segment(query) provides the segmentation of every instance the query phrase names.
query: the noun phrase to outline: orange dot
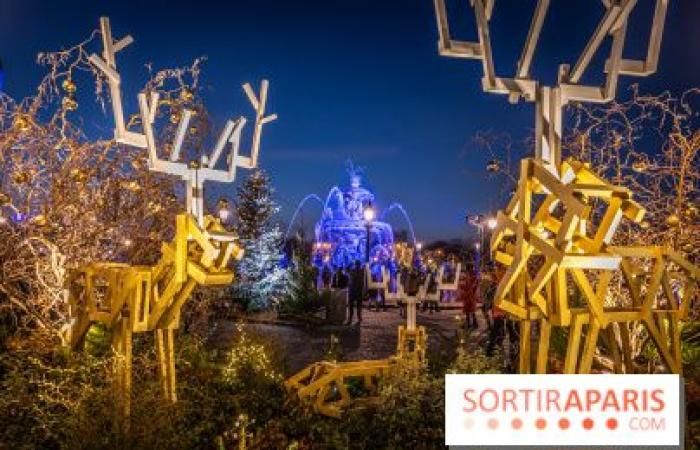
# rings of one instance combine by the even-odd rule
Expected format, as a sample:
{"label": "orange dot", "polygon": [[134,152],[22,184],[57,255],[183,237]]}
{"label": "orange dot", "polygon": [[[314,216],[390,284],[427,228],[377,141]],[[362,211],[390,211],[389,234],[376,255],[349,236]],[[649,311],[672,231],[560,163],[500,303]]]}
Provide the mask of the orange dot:
{"label": "orange dot", "polygon": [[543,418],[538,418],[535,423],[536,428],[541,430],[545,428],[546,428],[547,424],[545,419]]}
{"label": "orange dot", "polygon": [[593,428],[594,424],[593,420],[589,418],[587,418],[583,420],[582,424],[584,429],[589,430]]}
{"label": "orange dot", "polygon": [[606,422],[607,429],[614,430],[618,427],[618,421],[614,418],[609,418]]}
{"label": "orange dot", "polygon": [[558,422],[558,425],[560,429],[565,430],[569,428],[570,424],[569,420],[565,418],[561,418]]}
{"label": "orange dot", "polygon": [[498,428],[499,422],[498,424],[498,420],[494,418],[492,418],[488,420],[487,424],[489,428],[493,430]]}
{"label": "orange dot", "polygon": [[523,422],[521,419],[517,418],[516,418],[512,420],[511,424],[512,428],[516,429],[517,430],[522,428]]}

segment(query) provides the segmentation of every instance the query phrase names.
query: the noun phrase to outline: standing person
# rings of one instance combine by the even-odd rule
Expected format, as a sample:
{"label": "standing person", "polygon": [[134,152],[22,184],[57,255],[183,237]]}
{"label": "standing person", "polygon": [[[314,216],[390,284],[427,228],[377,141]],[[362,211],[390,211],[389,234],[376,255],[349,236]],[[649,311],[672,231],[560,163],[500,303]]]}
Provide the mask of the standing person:
{"label": "standing person", "polygon": [[336,289],[346,289],[348,286],[348,278],[342,267],[338,266],[335,271],[332,278],[332,287]]}
{"label": "standing person", "polygon": [[[400,269],[400,278],[403,289],[404,295],[409,295],[409,282],[411,270],[408,266],[405,266]],[[397,301],[399,312],[400,317],[405,317],[406,313],[406,306],[405,299],[401,296]],[[399,290],[399,286],[397,285],[396,289]]]}
{"label": "standing person", "polygon": [[438,285],[437,280],[437,276],[435,271],[431,271],[427,274],[428,280],[426,292],[428,297],[430,297],[430,300],[427,300],[427,307],[431,315],[434,312],[439,312],[439,299],[437,289]]}
{"label": "standing person", "polygon": [[[493,301],[496,291],[498,283],[496,279],[496,274],[494,273],[484,272],[482,275],[483,295],[480,295],[481,304],[481,308],[488,330],[492,329],[492,321],[491,312],[493,308]],[[480,290],[480,287],[477,280],[477,290]]]}
{"label": "standing person", "polygon": [[350,271],[349,292],[349,301],[348,306],[349,310],[348,321],[345,323],[348,325],[352,323],[353,315],[355,308],[357,308],[357,324],[359,325],[362,321],[362,303],[366,288],[365,279],[365,272],[359,260],[356,260],[354,266]]}
{"label": "standing person", "polygon": [[475,275],[471,272],[468,272],[463,275],[459,281],[458,299],[462,302],[462,307],[465,318],[465,325],[467,329],[478,329],[478,325],[476,317],[476,312],[478,297],[478,281]]}
{"label": "standing person", "polygon": [[328,264],[324,264],[321,274],[322,281],[323,285],[323,288],[327,289],[327,288],[331,287],[331,282],[332,274],[331,269]]}

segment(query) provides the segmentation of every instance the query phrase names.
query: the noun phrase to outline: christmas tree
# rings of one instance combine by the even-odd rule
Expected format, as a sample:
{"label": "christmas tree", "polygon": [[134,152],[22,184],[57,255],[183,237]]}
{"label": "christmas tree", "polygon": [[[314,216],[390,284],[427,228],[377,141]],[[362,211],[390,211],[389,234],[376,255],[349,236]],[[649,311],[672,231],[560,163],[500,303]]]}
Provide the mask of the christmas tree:
{"label": "christmas tree", "polygon": [[286,270],[281,267],[282,253],[280,249],[282,234],[277,225],[272,220],[279,208],[273,198],[274,191],[269,178],[263,170],[258,169],[238,188],[238,205],[236,210],[237,230],[245,252],[243,259],[238,264],[238,282],[235,287],[236,298],[245,304],[248,310],[262,309],[277,303],[286,283]]}

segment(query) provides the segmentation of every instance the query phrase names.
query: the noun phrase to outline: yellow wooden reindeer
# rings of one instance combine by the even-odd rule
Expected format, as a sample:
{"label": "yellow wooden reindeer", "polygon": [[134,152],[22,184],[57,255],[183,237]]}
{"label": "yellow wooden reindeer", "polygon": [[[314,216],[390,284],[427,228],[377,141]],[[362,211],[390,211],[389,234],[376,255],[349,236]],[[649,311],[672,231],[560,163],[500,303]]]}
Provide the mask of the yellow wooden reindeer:
{"label": "yellow wooden reindeer", "polygon": [[[560,65],[556,86],[546,86],[530,77],[531,66],[550,0],[538,0],[515,75],[512,79],[497,76],[493,59],[489,26],[496,0],[472,0],[471,5],[474,11],[478,34],[476,43],[452,39],[445,0],[434,0],[439,34],[439,50],[441,55],[481,60],[484,72],[482,87],[487,92],[506,94],[513,104],[522,99],[536,104],[535,156],[521,161],[519,183],[509,205],[498,214],[498,224],[492,236],[491,247],[495,260],[507,268],[495,295],[494,303],[520,322],[520,373],[530,373],[532,356],[536,359],[534,372],[547,373],[552,326],[568,328],[568,340],[564,373],[589,373],[600,334],[605,338],[613,356],[615,372],[632,372],[629,327],[641,323],[646,329],[669,372],[681,374],[680,323],[687,316],[690,304],[696,294],[700,270],[672,249],[652,246],[616,247],[611,244],[622,218],[640,223],[645,213],[628,189],[610,184],[581,161],[562,160],[563,108],[570,102],[606,103],[614,99],[620,75],[646,76],[656,72],[668,0],[656,0],[646,58],[642,60],[624,59],[624,53],[629,17],[637,5],[636,0],[606,2],[603,16],[576,63]],[[610,53],[604,63],[605,80],[602,86],[581,85],[581,79],[607,36],[611,40]],[[610,290],[616,275],[627,294]],[[570,293],[576,290],[585,303],[576,306]],[[532,337],[536,328],[539,332],[537,348],[533,350]],[[599,218],[593,211],[602,210]]]}
{"label": "yellow wooden reindeer", "polygon": [[[66,289],[69,306],[69,322],[63,329],[64,341],[73,348],[79,348],[92,323],[101,322],[111,329],[113,347],[117,356],[116,368],[116,385],[120,410],[127,417],[130,412],[132,333],[154,331],[158,362],[158,375],[167,401],[176,401],[174,346],[174,332],[179,326],[181,308],[197,285],[229,285],[235,276],[228,266],[231,259],[242,257],[243,251],[236,243],[236,235],[225,230],[219,220],[204,214],[203,187],[205,181],[234,182],[237,167],[254,168],[257,164],[262,126],[275,119],[276,115],[265,116],[268,82],[263,80],[259,98],[246,83],[243,88],[256,112],[250,156],[239,155],[241,133],[246,121],[243,117],[228,121],[209,157],[204,156],[198,161],[180,162],[181,150],[192,112],[184,110],[168,159],[159,158],[153,127],[159,95],[155,92],[138,94],[143,133],[126,130],[121,101],[120,76],[117,71],[115,54],[134,40],[129,36],[115,42],[112,37],[108,18],[101,18],[101,29],[104,49],[102,56],[91,55],[90,60],[105,76],[109,85],[115,122],[115,139],[118,143],[148,149],[150,170],[176,175],[186,182],[186,213],[177,215],[173,242],[163,243],[161,259],[154,266],[139,266],[109,262],[94,262],[71,272],[67,278]],[[231,144],[227,168],[222,170],[215,168],[227,144]]]}

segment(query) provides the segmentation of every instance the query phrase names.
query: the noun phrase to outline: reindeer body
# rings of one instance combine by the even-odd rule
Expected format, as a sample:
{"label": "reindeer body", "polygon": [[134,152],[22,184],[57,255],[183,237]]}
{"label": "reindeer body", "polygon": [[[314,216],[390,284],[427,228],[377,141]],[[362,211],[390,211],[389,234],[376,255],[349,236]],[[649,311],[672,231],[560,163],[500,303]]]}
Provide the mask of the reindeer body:
{"label": "reindeer body", "polygon": [[64,331],[64,339],[73,348],[80,347],[91,324],[97,322],[105,324],[112,332],[112,344],[119,358],[117,369],[117,388],[124,412],[128,416],[131,379],[131,342],[133,333],[154,331],[157,350],[159,376],[166,399],[176,402],[174,348],[174,332],[179,326],[181,308],[196,286],[227,285],[233,281],[234,275],[227,267],[231,258],[240,258],[242,251],[234,241],[235,235],[224,230],[215,218],[205,217],[205,229],[200,228],[193,216],[186,214],[177,215],[175,236],[172,242],[163,244],[162,255],[158,263],[152,266],[133,266],[126,264],[103,262],[95,262],[71,272],[66,280],[71,321]]}

